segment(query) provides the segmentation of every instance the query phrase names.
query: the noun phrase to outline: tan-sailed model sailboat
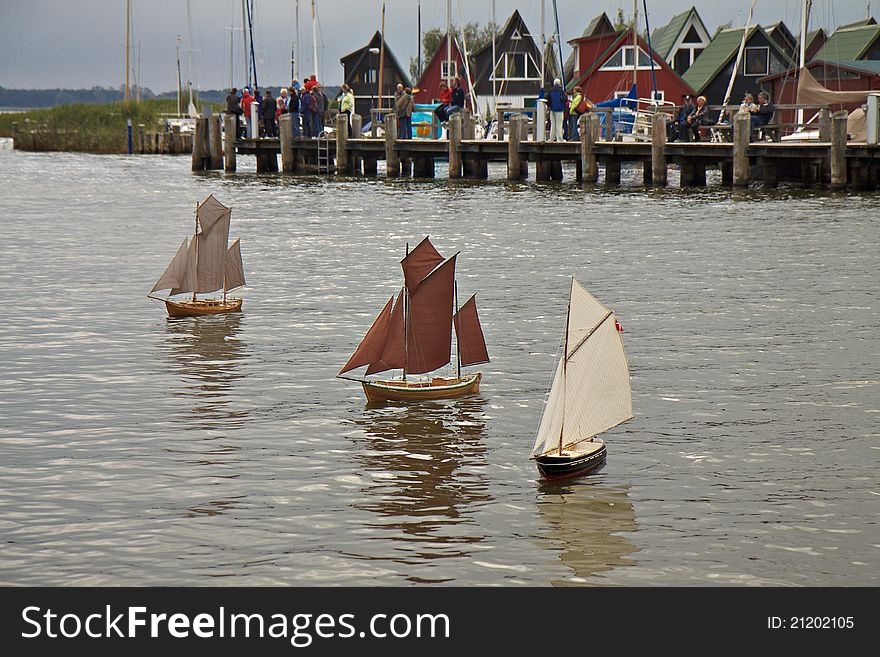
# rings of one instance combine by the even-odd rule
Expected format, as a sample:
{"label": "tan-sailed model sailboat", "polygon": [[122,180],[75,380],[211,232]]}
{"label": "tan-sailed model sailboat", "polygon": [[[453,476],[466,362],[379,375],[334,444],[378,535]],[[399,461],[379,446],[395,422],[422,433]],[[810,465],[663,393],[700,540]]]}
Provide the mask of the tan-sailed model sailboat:
{"label": "tan-sailed model sailboat", "polygon": [[612,311],[604,306],[573,278],[566,324],[565,345],[553,382],[537,434],[532,455],[543,478],[554,479],[585,474],[602,464],[606,456],[605,443],[598,435],[632,418],[631,386],[627,362],[617,320]]}
{"label": "tan-sailed model sailboat", "polygon": [[[351,379],[362,384],[368,402],[387,401],[415,401],[451,398],[478,393],[482,372],[462,376],[460,367],[490,362],[476,307],[475,295],[457,310],[457,285],[455,281],[455,265],[457,254],[448,259],[439,254],[427,237],[401,260],[405,283],[396,298],[392,295],[339,375],[366,365],[365,376],[393,369],[403,369],[403,378],[389,380]],[[453,325],[457,336],[457,377],[434,376],[426,380],[407,379],[408,375],[429,373],[450,364]]]}
{"label": "tan-sailed model sailboat", "polygon": [[[241,311],[242,298],[227,298],[228,292],[246,284],[241,256],[239,239],[228,245],[231,209],[219,203],[212,195],[196,207],[196,231],[189,243],[185,238],[171,262],[148,296],[165,303],[170,317],[189,317]],[[198,299],[196,294],[207,294],[222,290],[223,298]],[[153,292],[170,289],[168,298],[154,297]],[[171,300],[171,296],[191,294],[191,298]]]}

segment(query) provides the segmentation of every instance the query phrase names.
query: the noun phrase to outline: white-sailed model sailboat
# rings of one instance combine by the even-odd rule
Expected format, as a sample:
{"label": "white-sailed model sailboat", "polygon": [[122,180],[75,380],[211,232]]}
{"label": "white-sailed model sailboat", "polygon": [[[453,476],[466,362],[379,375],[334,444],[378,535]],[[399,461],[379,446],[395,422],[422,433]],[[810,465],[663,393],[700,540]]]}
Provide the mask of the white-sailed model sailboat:
{"label": "white-sailed model sailboat", "polygon": [[605,443],[598,435],[632,418],[631,385],[626,357],[615,314],[597,300],[572,277],[570,300],[567,316],[563,354],[559,362],[537,434],[532,455],[543,478],[554,479],[585,474],[602,464],[606,456]]}
{"label": "white-sailed model sailboat", "polygon": [[[184,239],[175,256],[148,296],[165,303],[169,316],[174,317],[198,316],[241,311],[242,298],[228,298],[226,293],[246,284],[239,239],[228,245],[231,211],[211,195],[197,207],[195,232],[189,243]],[[196,294],[218,292],[223,289],[222,299],[198,299]],[[166,289],[170,290],[168,298],[153,297],[152,293]],[[172,300],[172,296],[191,293],[191,298]]]}

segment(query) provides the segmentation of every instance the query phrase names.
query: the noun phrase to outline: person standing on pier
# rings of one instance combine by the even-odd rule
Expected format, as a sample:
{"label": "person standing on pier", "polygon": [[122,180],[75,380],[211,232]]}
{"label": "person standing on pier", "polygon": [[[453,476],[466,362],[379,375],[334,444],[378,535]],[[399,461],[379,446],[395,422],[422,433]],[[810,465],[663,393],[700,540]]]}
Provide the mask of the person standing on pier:
{"label": "person standing on pier", "polygon": [[403,90],[396,103],[396,113],[398,121],[398,137],[402,139],[412,139],[412,116],[414,104],[410,88],[406,86]]}
{"label": "person standing on pier", "polygon": [[316,135],[312,133],[313,127],[312,110],[313,112],[313,98],[310,92],[304,89],[303,90],[300,97],[300,112],[302,117],[303,137],[310,138]]}
{"label": "person standing on pier", "polygon": [[326,98],[317,82],[311,87],[312,107],[312,136],[318,138],[323,131],[324,114],[327,109]]}
{"label": "person standing on pier", "polygon": [[[342,93],[340,97],[339,106],[340,114],[344,114],[347,115],[347,121],[349,126],[349,130],[351,130],[351,116],[354,110],[355,104],[354,96],[348,84],[342,84]],[[360,137],[360,134],[355,137]]]}
{"label": "person standing on pier", "polygon": [[277,136],[275,119],[276,105],[276,101],[269,89],[266,89],[261,104],[262,119],[265,133],[265,137],[272,138]]}
{"label": "person standing on pier", "polygon": [[242,110],[245,122],[245,127],[249,126],[251,121],[250,117],[251,113],[250,108],[255,99],[251,94],[249,89],[246,86],[243,90],[240,106]]}
{"label": "person standing on pier", "polygon": [[226,98],[226,113],[235,116],[235,139],[240,135],[241,129],[240,118],[242,114],[242,109],[239,97],[237,92],[237,88],[233,87],[230,91]]}
{"label": "person standing on pier", "polygon": [[561,79],[554,79],[554,84],[548,95],[548,102],[550,114],[551,126],[549,141],[563,141],[563,123],[564,113],[567,109],[568,101],[566,93],[561,84]]}
{"label": "person standing on pier", "polygon": [[299,137],[301,133],[300,128],[300,112],[299,114],[300,98],[294,86],[291,86],[288,90],[288,112],[291,116],[292,130],[293,137]]}

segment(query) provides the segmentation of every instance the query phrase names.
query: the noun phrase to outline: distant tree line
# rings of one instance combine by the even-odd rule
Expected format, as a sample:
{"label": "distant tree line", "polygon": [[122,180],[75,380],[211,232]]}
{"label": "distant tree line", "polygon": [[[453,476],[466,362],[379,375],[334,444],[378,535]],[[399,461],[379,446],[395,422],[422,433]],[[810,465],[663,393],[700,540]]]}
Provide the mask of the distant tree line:
{"label": "distant tree line", "polygon": [[[17,108],[48,108],[63,105],[82,103],[87,104],[100,104],[124,101],[124,89],[97,87],[89,89],[8,89],[0,86],[0,107]],[[217,103],[223,102],[229,90],[203,90],[198,93],[199,99],[204,102]],[[176,98],[176,91],[157,94],[146,88],[141,88],[141,95],[142,99],[161,98]],[[185,103],[189,98],[184,94]],[[134,98],[134,92],[130,92],[130,96]]]}

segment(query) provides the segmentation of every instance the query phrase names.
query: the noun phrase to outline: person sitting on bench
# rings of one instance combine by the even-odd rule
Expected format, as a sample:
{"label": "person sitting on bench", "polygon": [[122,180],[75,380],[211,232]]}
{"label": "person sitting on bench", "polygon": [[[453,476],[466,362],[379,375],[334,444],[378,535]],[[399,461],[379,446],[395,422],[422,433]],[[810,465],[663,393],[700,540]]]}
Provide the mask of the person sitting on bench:
{"label": "person sitting on bench", "polygon": [[698,96],[695,107],[688,116],[683,131],[683,135],[686,141],[700,141],[699,128],[706,126],[710,123],[706,96]]}
{"label": "person sitting on bench", "polygon": [[751,129],[753,133],[769,124],[773,116],[775,110],[770,101],[769,96],[764,90],[758,93],[756,106],[752,106],[750,110],[751,115],[750,118]]}

